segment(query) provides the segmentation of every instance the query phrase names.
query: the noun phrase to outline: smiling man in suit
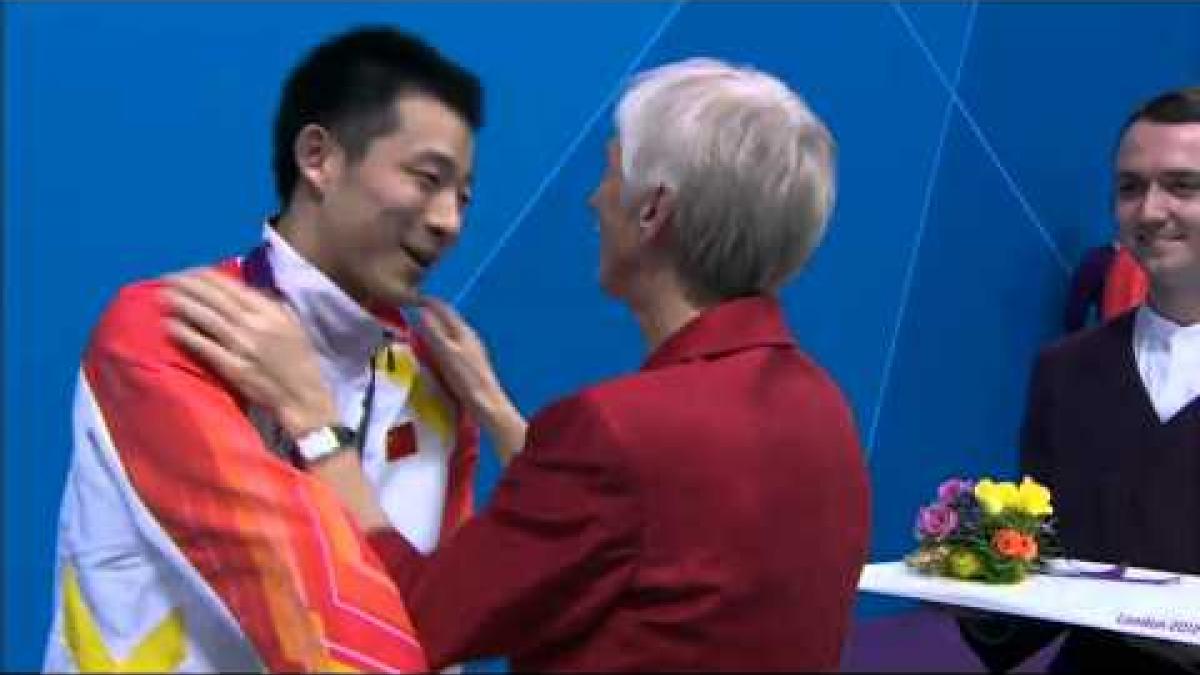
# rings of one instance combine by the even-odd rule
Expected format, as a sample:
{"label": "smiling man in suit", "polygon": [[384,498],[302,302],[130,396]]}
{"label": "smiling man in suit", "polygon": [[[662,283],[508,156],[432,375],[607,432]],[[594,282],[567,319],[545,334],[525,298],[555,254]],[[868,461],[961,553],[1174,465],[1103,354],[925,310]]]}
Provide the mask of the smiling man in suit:
{"label": "smiling man in suit", "polygon": [[[1148,301],[1100,326],[1072,336],[1047,348],[1039,357],[1032,378],[1022,444],[1022,469],[1053,489],[1061,537],[1069,556],[1199,575],[1200,569],[1200,397],[1200,87],[1165,93],[1136,110],[1123,129],[1115,162],[1115,210],[1121,244],[1135,256],[1150,280]],[[1133,639],[1101,631],[1072,628],[1051,668],[1053,672],[1177,670],[1200,671],[1200,649],[1164,641]],[[1014,666],[1065,630],[1062,626],[982,619],[963,621],[964,636],[989,667],[1002,671]]]}

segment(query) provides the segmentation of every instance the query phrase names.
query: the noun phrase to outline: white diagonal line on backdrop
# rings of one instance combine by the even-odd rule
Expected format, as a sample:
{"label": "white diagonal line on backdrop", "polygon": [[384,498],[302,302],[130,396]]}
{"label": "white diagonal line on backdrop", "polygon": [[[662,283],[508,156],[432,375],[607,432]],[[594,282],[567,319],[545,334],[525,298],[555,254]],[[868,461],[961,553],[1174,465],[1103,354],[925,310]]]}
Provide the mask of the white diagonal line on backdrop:
{"label": "white diagonal line on backdrop", "polygon": [[636,70],[676,17],[687,0],[677,0],[668,10],[655,30],[631,60],[622,75],[602,102],[584,124],[572,141],[561,154],[557,162],[549,171],[518,213],[506,228],[480,264],[453,298],[453,305],[460,307],[462,302],[473,289],[482,275],[490,266],[498,255],[505,247],[518,228],[522,225],[534,206],[551,183],[560,173],[579,145],[623,89],[630,75]]}
{"label": "white diagonal line on backdrop", "polygon": [[[927,224],[937,177],[941,167],[942,156],[954,106],[954,98],[952,94],[946,98],[937,144],[932,158],[917,227],[910,250],[893,328],[890,334],[881,374],[880,382],[867,436],[865,454],[868,464],[875,449],[881,414],[889,386],[900,332],[906,313],[920,250]],[[972,1],[964,28],[962,43],[951,86],[951,92],[955,91],[959,85],[973,32],[978,3]],[[893,1],[892,6],[904,17],[904,11]]]}
{"label": "white diagonal line on backdrop", "polygon": [[958,110],[1020,205],[1032,226],[1036,229],[1065,275],[1070,275],[1070,267],[1054,239],[1050,234],[1025,197],[1021,189],[1003,164],[969,109],[957,93],[957,82],[951,83],[945,73],[935,60],[930,49],[905,12],[897,3],[891,2],[892,6],[937,77],[947,91],[951,101]]}

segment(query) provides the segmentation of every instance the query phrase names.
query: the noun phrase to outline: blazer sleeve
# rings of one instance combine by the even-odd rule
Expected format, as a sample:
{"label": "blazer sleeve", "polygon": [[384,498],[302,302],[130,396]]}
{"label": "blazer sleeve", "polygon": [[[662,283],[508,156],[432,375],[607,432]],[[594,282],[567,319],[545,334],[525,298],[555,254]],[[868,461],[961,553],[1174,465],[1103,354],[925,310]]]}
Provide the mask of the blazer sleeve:
{"label": "blazer sleeve", "polygon": [[432,668],[489,655],[519,656],[577,635],[610,607],[628,583],[635,566],[640,520],[633,478],[620,457],[622,445],[600,405],[582,398],[572,398],[550,407],[532,421],[524,449],[509,466],[493,494],[491,503],[427,559],[392,529],[370,533],[369,538],[403,592]]}
{"label": "blazer sleeve", "polygon": [[163,309],[156,284],[142,284],[124,290],[103,317],[88,348],[83,367],[84,384],[94,401],[97,435],[106,438],[134,492],[152,520],[159,545],[177,549],[225,605],[265,665],[271,672],[341,670],[421,672],[426,666],[401,596],[362,535],[330,489],[271,454],[222,382],[175,347],[163,329]]}

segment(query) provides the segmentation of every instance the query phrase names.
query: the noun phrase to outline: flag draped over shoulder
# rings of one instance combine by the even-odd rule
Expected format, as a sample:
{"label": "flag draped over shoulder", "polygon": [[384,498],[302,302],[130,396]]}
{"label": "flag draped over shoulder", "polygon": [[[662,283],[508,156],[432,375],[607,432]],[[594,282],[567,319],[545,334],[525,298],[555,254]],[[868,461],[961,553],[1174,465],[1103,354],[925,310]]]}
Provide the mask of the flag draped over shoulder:
{"label": "flag draped over shoulder", "polygon": [[[162,328],[164,310],[156,281],[126,287],[103,316],[87,349],[78,380],[74,412],[75,451],[62,504],[57,555],[54,618],[46,653],[45,670],[76,672],[281,671],[418,672],[427,668],[399,591],[336,496],[320,482],[268,451],[241,404],[216,377],[175,346]],[[470,482],[476,445],[454,452],[445,507],[448,531],[470,513]],[[444,440],[455,443],[455,414],[443,405],[434,422]],[[433,387],[410,384],[418,407],[435,408]],[[458,445],[475,444],[478,437],[458,433]]]}

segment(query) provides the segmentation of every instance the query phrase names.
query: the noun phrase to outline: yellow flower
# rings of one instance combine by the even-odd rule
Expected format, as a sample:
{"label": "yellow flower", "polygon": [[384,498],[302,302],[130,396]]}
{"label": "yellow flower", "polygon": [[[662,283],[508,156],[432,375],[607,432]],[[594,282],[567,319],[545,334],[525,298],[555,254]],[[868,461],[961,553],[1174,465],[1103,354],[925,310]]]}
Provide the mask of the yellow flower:
{"label": "yellow flower", "polygon": [[1030,515],[1037,516],[1049,515],[1053,513],[1050,490],[1039,484],[1027,475],[1022,481],[1018,489],[1018,500],[1016,506]]}
{"label": "yellow flower", "polygon": [[977,482],[974,490],[974,494],[984,511],[990,515],[1000,514],[1005,508],[1012,506],[1014,507],[1020,505],[1020,494],[1016,485],[1010,482],[994,482],[990,479],[984,478]]}

